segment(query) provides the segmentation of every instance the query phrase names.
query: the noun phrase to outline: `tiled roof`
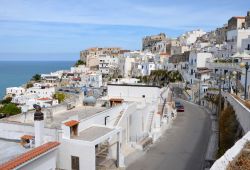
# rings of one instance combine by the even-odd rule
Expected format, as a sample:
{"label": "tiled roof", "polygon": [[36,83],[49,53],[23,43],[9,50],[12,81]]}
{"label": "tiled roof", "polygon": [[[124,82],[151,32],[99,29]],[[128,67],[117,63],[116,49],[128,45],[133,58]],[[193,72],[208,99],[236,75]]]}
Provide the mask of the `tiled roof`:
{"label": "tiled roof", "polygon": [[76,125],[79,124],[79,121],[74,120],[70,120],[70,121],[64,123],[65,125],[71,127]]}
{"label": "tiled roof", "polygon": [[49,98],[38,98],[37,100],[45,101],[46,100],[52,100]]}
{"label": "tiled roof", "polygon": [[111,98],[108,100],[118,102],[122,102],[124,100],[120,98]]}
{"label": "tiled roof", "polygon": [[29,151],[21,155],[20,155],[13,159],[5,163],[0,165],[0,169],[3,170],[11,170],[18,167],[26,162],[31,160],[48,151],[56,147],[61,143],[58,142],[49,142],[45,144],[44,144]]}
{"label": "tiled roof", "polygon": [[31,135],[24,135],[20,138],[23,139],[29,139],[29,140],[35,137]]}
{"label": "tiled roof", "polygon": [[243,16],[234,16],[234,18],[241,19],[245,19],[245,17]]}

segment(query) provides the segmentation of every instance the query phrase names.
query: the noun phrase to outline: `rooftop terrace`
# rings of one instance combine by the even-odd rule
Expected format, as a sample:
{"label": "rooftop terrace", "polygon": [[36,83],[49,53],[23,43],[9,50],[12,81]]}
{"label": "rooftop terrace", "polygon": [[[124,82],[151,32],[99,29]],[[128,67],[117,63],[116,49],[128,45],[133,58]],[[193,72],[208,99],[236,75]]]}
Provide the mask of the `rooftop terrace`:
{"label": "rooftop terrace", "polygon": [[[92,116],[105,110],[107,110],[107,108],[98,106],[81,106],[70,110],[58,112],[53,114],[54,115],[50,118],[46,117],[49,116],[45,114],[45,127],[50,128],[61,128],[61,126],[62,122],[63,122],[71,117],[73,117],[77,116],[79,120],[84,119],[88,117]],[[25,114],[24,113],[9,117],[5,118],[0,120],[0,122],[16,123],[20,123],[30,125],[34,125],[34,111],[33,111]]]}

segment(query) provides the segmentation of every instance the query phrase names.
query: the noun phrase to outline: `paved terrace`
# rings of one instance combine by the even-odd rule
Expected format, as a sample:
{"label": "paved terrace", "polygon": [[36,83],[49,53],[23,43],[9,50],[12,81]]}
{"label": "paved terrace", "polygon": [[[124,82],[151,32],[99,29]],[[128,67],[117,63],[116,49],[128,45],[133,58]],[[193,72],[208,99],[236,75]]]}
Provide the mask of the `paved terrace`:
{"label": "paved terrace", "polygon": [[[58,112],[53,114],[53,117],[49,119],[45,117],[45,127],[50,128],[61,128],[61,123],[71,117],[79,116],[78,117],[79,120],[84,119],[88,117],[92,116],[105,110],[107,110],[107,108],[98,106],[81,106],[70,110]],[[19,123],[30,125],[34,125],[34,110],[33,112],[29,112],[25,114],[24,113],[13,116],[6,118],[0,120],[0,122]]]}
{"label": "paved terrace", "polygon": [[8,161],[13,158],[20,154],[24,154],[23,153],[28,151],[29,150],[31,149],[26,149],[20,145],[21,144],[16,142],[5,140],[0,140],[0,164],[4,163],[4,162]]}

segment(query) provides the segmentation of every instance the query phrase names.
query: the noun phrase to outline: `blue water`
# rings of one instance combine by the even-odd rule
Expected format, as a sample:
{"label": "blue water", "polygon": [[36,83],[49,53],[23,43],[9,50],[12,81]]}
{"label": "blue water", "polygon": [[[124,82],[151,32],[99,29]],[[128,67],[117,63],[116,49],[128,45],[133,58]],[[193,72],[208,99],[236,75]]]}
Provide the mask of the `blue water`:
{"label": "blue water", "polygon": [[18,86],[22,85],[32,78],[32,76],[36,74],[49,73],[54,71],[61,70],[70,69],[70,67],[76,62],[70,61],[0,61],[0,100],[5,94],[5,90],[7,87],[11,87]]}

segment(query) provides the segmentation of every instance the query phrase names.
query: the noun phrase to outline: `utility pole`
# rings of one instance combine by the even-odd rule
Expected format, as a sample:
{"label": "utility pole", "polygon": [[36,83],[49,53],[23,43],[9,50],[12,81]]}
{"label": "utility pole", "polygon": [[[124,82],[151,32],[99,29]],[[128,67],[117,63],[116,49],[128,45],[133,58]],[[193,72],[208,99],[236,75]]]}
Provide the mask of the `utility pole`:
{"label": "utility pole", "polygon": [[220,148],[220,119],[221,105],[221,97],[222,99],[221,94],[222,96],[221,91],[221,82],[222,74],[220,69],[219,83],[219,102],[217,114],[218,120],[219,135],[218,141],[218,145]]}
{"label": "utility pole", "polygon": [[199,105],[201,105],[201,100],[200,87],[200,78],[199,81],[199,92],[198,90],[199,94]]}

